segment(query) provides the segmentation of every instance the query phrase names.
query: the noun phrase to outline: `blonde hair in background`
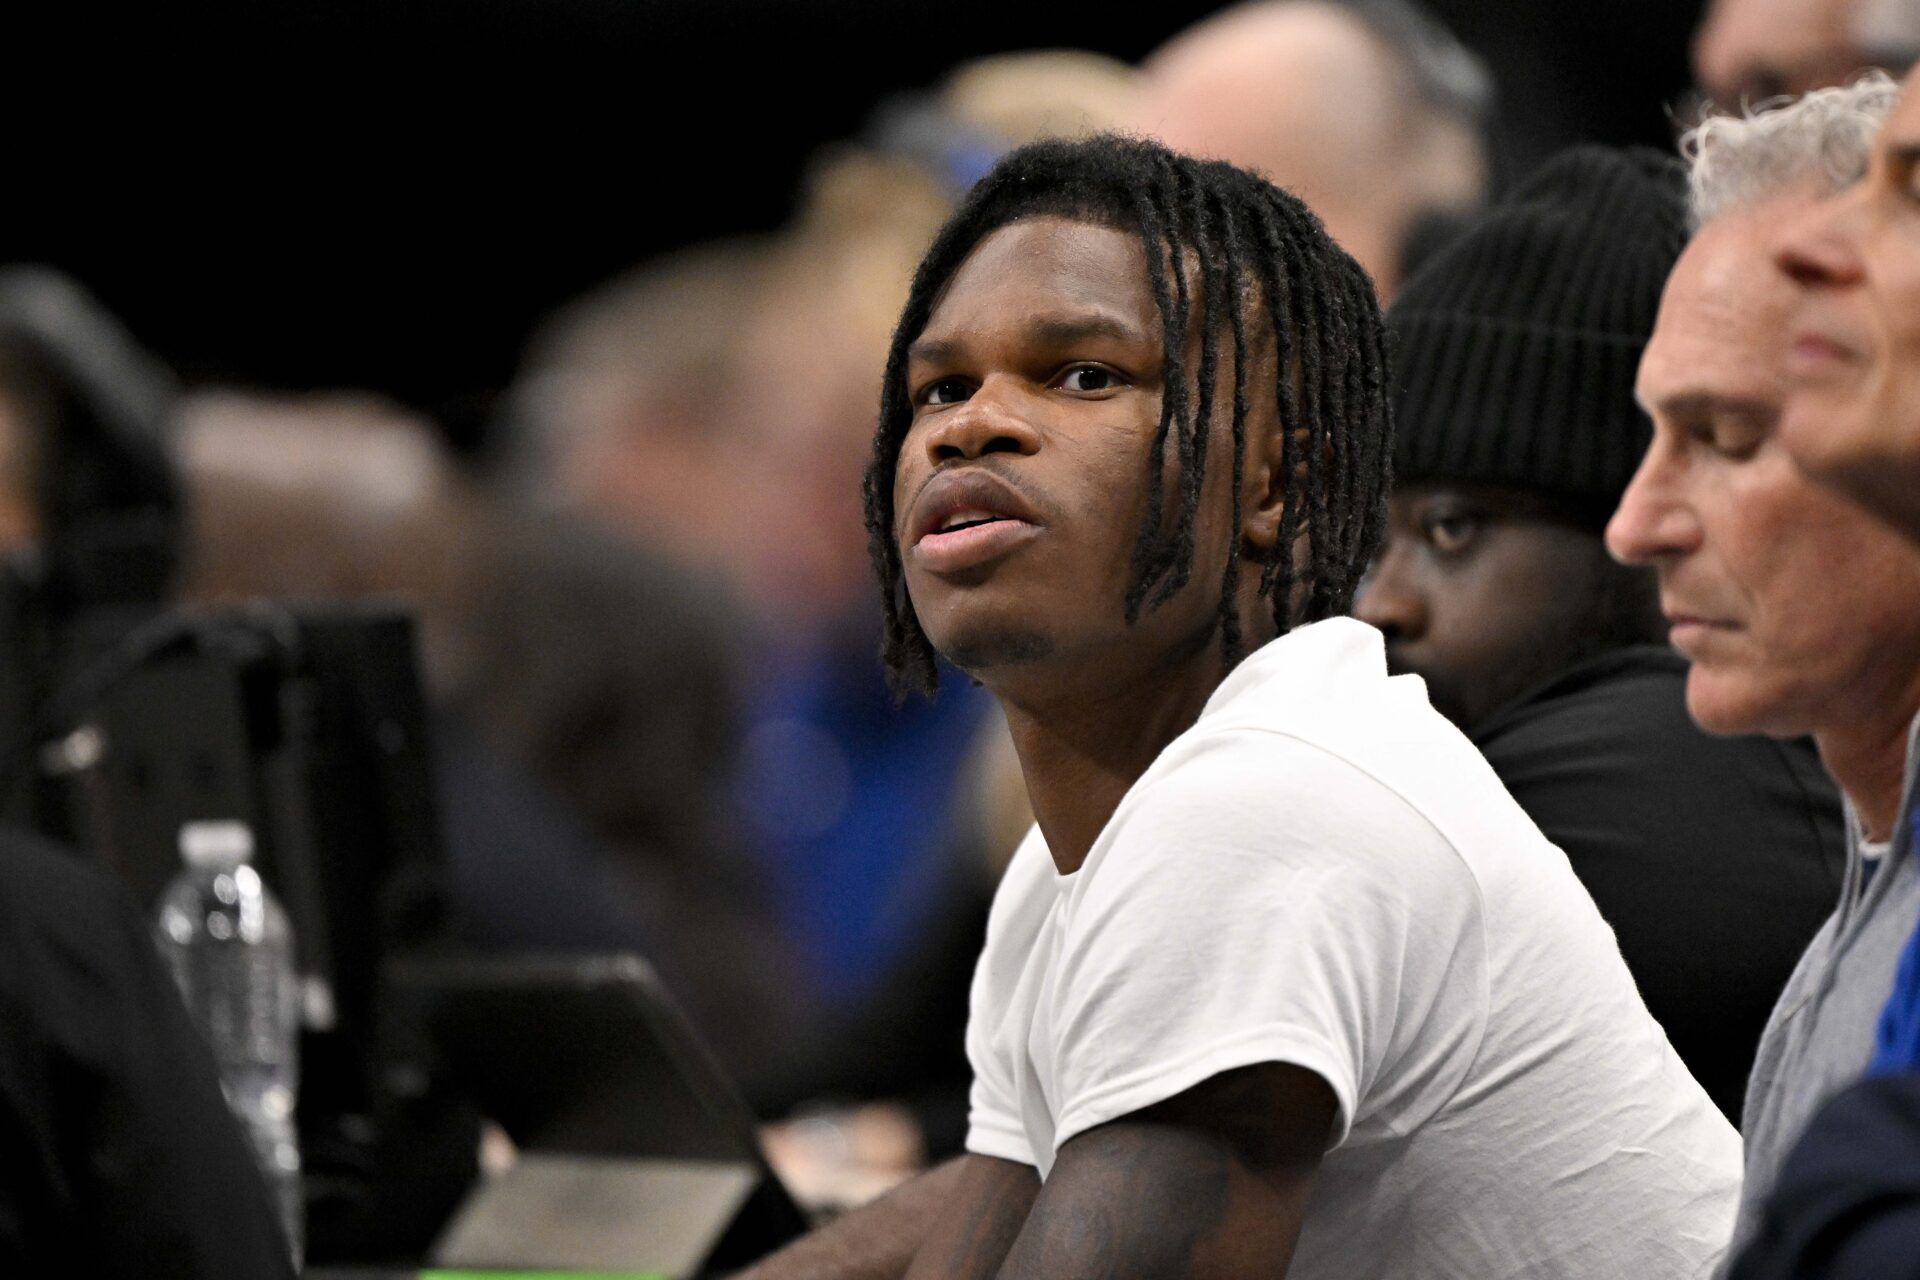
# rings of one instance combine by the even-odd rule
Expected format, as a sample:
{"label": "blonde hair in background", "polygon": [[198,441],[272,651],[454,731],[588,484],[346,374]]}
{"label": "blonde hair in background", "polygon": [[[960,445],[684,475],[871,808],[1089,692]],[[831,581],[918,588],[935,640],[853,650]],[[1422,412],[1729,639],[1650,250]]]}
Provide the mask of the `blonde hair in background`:
{"label": "blonde hair in background", "polygon": [[1118,128],[1127,120],[1139,74],[1132,68],[1107,56],[1078,50],[1046,50],[984,57],[959,67],[945,81],[938,96],[943,109],[955,119],[996,137],[1010,147],[1048,138],[1077,138]]}

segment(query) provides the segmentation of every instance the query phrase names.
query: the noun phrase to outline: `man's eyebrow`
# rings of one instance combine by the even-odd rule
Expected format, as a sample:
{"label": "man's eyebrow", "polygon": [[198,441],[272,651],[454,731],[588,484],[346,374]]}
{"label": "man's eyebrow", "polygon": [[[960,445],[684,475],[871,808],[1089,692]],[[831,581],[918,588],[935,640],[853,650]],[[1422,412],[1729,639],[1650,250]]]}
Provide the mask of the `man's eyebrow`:
{"label": "man's eyebrow", "polygon": [[[1021,325],[1024,340],[1049,348],[1068,347],[1088,340],[1105,339],[1130,343],[1143,342],[1147,337],[1137,327],[1109,314],[1091,312],[1070,314],[1028,316]],[[956,340],[922,337],[910,344],[907,351],[908,360],[938,365],[951,362],[962,354],[965,344]]]}
{"label": "man's eyebrow", "polygon": [[1764,424],[1777,419],[1781,408],[1777,402],[1764,398],[1712,392],[1681,392],[1641,405],[1651,414],[1656,413],[1677,418],[1696,418],[1714,415],[1749,418]]}
{"label": "man's eyebrow", "polygon": [[911,343],[907,351],[907,358],[911,361],[935,364],[947,364],[953,361],[962,348],[960,343],[948,340],[920,338]]}
{"label": "man's eyebrow", "polygon": [[1086,313],[1070,315],[1030,317],[1026,326],[1029,334],[1033,339],[1049,345],[1064,346],[1088,339],[1103,338],[1126,342],[1139,342],[1144,336],[1136,327],[1108,314],[1100,313]]}

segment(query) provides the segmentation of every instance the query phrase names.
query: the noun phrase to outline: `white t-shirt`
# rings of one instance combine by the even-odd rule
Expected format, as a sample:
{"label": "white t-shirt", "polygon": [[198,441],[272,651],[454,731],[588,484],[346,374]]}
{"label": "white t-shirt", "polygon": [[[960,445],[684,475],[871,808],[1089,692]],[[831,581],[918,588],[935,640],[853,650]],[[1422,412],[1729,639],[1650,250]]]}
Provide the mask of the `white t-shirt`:
{"label": "white t-shirt", "polygon": [[1050,1171],[1058,1148],[1079,1133],[1172,1097],[1228,1069],[1272,1061],[1296,1064],[1323,1077],[1339,1101],[1335,1132],[1317,1178],[1290,1277],[1501,1279],[1707,1276],[1731,1233],[1741,1173],[1740,1139],[1687,1072],[1639,998],[1613,937],[1559,851],[1536,830],[1469,742],[1430,708],[1417,677],[1387,677],[1379,633],[1341,618],[1299,629],[1248,657],[1218,689],[1195,726],[1169,746],[1127,794],[1076,874],[1059,876],[1036,829],[1021,846],[996,897],[973,991],[967,1046],[974,1071],[968,1149]]}

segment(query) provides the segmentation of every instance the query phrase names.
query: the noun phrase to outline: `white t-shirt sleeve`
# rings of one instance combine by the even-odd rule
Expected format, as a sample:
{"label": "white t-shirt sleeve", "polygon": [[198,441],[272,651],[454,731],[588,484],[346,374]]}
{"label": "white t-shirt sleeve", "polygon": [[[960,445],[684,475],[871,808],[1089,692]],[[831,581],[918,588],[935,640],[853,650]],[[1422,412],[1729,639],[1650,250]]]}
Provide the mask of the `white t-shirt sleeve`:
{"label": "white t-shirt sleeve", "polygon": [[970,1089],[968,1129],[965,1145],[967,1151],[1031,1166],[1039,1166],[1022,1123],[1011,1085],[989,1057],[983,1061],[974,1054],[970,1036],[969,1053],[975,1060],[973,1081]]}
{"label": "white t-shirt sleeve", "polygon": [[994,1035],[1026,958],[1028,942],[1052,900],[1053,863],[1037,830],[1031,831],[1014,856],[995,895],[986,941],[972,981],[965,1046],[973,1076],[969,1099],[969,1129],[965,1144],[967,1151],[1033,1166],[1038,1165],[1022,1116],[1013,1064],[995,1050]]}
{"label": "white t-shirt sleeve", "polygon": [[1089,861],[1058,958],[1050,1012],[1055,1150],[1080,1132],[1166,1100],[1226,1070],[1268,1062],[1292,1063],[1320,1075],[1338,1099],[1332,1146],[1341,1145],[1360,1122],[1402,1133],[1436,1111],[1467,1071],[1484,1026],[1487,996],[1480,892],[1472,873],[1438,831],[1395,792],[1337,756],[1294,738],[1246,730],[1214,736],[1191,756],[1127,798]]}

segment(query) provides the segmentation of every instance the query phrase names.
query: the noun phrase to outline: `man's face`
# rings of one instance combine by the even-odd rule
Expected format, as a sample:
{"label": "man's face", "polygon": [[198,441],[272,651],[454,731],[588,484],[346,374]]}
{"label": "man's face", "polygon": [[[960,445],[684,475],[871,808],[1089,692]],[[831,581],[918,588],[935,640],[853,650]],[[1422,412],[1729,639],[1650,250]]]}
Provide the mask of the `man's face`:
{"label": "man's face", "polygon": [[1225,440],[1216,415],[1213,457],[1197,524],[1192,579],[1172,600],[1128,627],[1122,606],[1132,577],[1131,555],[1145,516],[1147,466],[1159,422],[1162,386],[1161,322],[1150,291],[1143,252],[1135,235],[1054,216],[1018,220],[985,237],[956,271],[909,354],[906,376],[913,417],[895,469],[895,528],[911,602],[928,637],[950,661],[1005,692],[1030,671],[1048,670],[1047,683],[1096,668],[1112,676],[1149,667],[1184,645],[1205,645],[1211,635],[1227,553]]}
{"label": "man's face", "polygon": [[1786,229],[1775,262],[1800,288],[1787,348],[1786,367],[1790,388],[1779,430],[1786,446],[1809,473],[1840,488],[1920,540],[1920,71],[1909,77],[1900,103],[1880,134],[1869,175],[1854,189],[1813,209]]}
{"label": "man's face", "polygon": [[1785,279],[1767,268],[1768,247],[1783,222],[1808,206],[1795,198],[1716,220],[1697,236],[1674,269],[1639,373],[1638,396],[1655,421],[1655,438],[1607,531],[1608,547],[1622,560],[1656,566],[1672,642],[1692,663],[1687,689],[1689,711],[1702,727],[1717,733],[1807,734],[1920,705],[1920,552],[1855,505],[1813,482],[1795,465],[1776,430],[1785,389],[1780,371],[1793,292]]}
{"label": "man's face", "polygon": [[1395,78],[1376,38],[1351,14],[1329,4],[1290,4],[1230,10],[1176,38],[1145,63],[1129,126],[1182,153],[1225,160],[1260,173],[1301,197],[1323,220],[1329,232],[1389,294],[1395,278],[1408,197],[1401,171],[1383,169],[1381,161],[1393,157],[1403,121],[1393,99]]}
{"label": "man's face", "polygon": [[1441,483],[1399,485],[1390,501],[1387,540],[1356,601],[1355,614],[1386,635],[1390,667],[1424,677],[1434,706],[1463,728],[1471,729],[1499,707],[1578,660],[1592,648],[1595,628],[1617,629],[1618,621],[1597,615],[1616,606],[1608,580],[1623,571],[1606,564],[1598,536],[1567,521],[1552,498],[1505,487]]}
{"label": "man's face", "polygon": [[1871,63],[1873,52],[1862,48],[1858,33],[1860,0],[1713,0],[1694,39],[1693,58],[1698,86],[1723,107],[1732,108],[1784,94],[1797,95],[1816,88],[1840,83]]}

